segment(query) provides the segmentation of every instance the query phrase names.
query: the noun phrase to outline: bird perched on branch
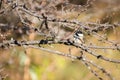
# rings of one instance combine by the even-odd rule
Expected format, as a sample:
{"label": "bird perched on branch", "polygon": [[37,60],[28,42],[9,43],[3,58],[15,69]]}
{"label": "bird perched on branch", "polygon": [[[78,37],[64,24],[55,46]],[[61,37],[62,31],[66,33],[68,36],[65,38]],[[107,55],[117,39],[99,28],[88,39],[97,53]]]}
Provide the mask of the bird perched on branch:
{"label": "bird perched on branch", "polygon": [[83,41],[84,36],[83,32],[79,30],[75,31],[75,32],[73,36],[75,45],[76,44],[80,44],[84,43],[84,39]]}

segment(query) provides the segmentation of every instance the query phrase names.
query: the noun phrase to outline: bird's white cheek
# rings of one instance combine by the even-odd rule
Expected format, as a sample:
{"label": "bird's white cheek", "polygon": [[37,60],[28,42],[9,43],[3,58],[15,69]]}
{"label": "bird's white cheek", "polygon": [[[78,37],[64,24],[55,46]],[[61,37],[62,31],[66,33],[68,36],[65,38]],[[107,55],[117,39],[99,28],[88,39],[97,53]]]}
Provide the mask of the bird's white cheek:
{"label": "bird's white cheek", "polygon": [[77,34],[81,37],[83,37],[83,34]]}

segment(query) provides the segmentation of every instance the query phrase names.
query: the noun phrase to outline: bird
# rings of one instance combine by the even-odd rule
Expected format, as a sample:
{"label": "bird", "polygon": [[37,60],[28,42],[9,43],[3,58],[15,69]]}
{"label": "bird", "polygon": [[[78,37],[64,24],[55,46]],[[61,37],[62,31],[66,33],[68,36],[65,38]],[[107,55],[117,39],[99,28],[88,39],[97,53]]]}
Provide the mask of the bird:
{"label": "bird", "polygon": [[84,39],[83,41],[84,37],[84,35],[82,31],[78,30],[74,32],[73,36],[74,40],[73,38],[75,44],[80,44],[84,43]]}

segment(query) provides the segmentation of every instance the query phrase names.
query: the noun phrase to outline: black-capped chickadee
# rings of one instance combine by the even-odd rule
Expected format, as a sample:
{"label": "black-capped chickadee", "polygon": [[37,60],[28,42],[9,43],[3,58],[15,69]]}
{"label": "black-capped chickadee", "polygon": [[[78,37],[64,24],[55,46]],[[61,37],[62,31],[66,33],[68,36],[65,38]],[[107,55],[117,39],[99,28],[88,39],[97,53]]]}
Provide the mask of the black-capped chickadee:
{"label": "black-capped chickadee", "polygon": [[73,36],[75,45],[76,44],[80,44],[84,43],[83,37],[84,39],[84,34],[79,30],[78,30],[76,31],[75,32]]}

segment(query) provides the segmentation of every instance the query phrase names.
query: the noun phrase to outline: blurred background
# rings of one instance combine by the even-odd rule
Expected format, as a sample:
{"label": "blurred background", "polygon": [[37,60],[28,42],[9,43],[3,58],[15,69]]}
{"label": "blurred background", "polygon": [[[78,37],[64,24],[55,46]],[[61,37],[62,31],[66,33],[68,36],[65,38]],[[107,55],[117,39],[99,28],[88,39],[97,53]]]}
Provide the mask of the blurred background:
{"label": "blurred background", "polygon": [[[72,60],[66,57],[61,56],[36,49],[21,47],[9,47],[11,48],[0,49],[0,76],[4,78],[3,80],[55,80],[98,80],[98,78],[92,74],[88,68],[80,61]],[[54,17],[62,19],[74,20],[75,19],[86,24],[87,23],[91,22],[91,23],[112,24],[119,24],[120,22],[120,0],[93,0],[89,3],[86,3],[89,1],[85,0],[68,0],[68,2],[72,4],[72,5],[63,4],[65,0],[24,0],[19,1],[19,0],[18,1],[20,4],[25,3],[27,7],[29,7],[31,10],[36,11],[37,14],[44,13],[48,14],[50,17]],[[4,14],[0,14],[0,42],[2,42],[5,40],[9,40],[12,38],[19,40],[38,40],[43,38],[32,31],[31,30],[29,34],[26,34],[28,33],[20,30],[23,25],[20,20],[19,16],[17,15],[15,11],[5,11],[8,12]],[[103,67],[113,76],[115,80],[119,80],[120,78],[120,64],[111,63],[103,60],[97,59],[89,54],[86,53],[86,57],[90,60]],[[71,54],[74,55],[79,55],[80,49],[77,48],[72,46],[69,46],[61,44],[53,44],[49,45],[47,44],[41,46],[48,48],[52,50],[57,50],[61,52],[68,53],[69,53],[69,49],[71,49]],[[115,42],[119,43],[120,41],[120,36],[119,38],[120,32],[120,27],[117,27],[113,29],[110,29],[105,32],[109,40],[115,41]],[[120,59],[120,53],[119,51],[109,50],[94,50],[97,52],[109,58]],[[93,36],[89,36],[85,33],[85,43],[87,44],[92,43],[100,46],[101,45],[109,45],[100,42],[96,40],[97,39]],[[39,20],[34,17],[30,15],[24,15],[26,18],[26,20],[30,21],[30,25],[32,25],[36,27],[41,23]],[[6,8],[9,3],[12,3],[9,1],[15,1],[13,0],[1,0],[2,2],[0,11],[1,13],[3,9],[6,9],[11,10],[7,8]],[[106,80],[110,79],[107,77],[100,71],[96,68],[93,67],[96,71],[98,73]],[[8,30],[9,26],[17,26],[17,30],[14,31]],[[104,35],[104,31],[100,31],[99,33],[100,35]],[[54,10],[54,7],[52,7],[52,4],[55,4],[55,8],[58,10]],[[1,23],[2,24],[7,24],[6,27],[2,27]],[[73,5],[79,5],[82,7],[77,7]],[[61,5],[65,6],[64,11]],[[56,25],[60,25],[57,23],[53,24]]]}

